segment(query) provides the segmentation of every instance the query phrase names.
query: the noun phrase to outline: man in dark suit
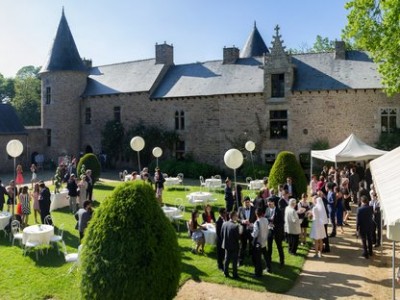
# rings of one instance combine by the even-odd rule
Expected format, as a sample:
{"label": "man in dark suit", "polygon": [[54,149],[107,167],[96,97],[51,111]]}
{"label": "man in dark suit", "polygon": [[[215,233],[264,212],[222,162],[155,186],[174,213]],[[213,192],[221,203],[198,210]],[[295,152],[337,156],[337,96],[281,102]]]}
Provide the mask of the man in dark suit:
{"label": "man in dark suit", "polygon": [[269,196],[266,200],[265,206],[267,209],[268,205],[269,200],[270,201],[269,199],[273,199],[271,200],[274,201],[275,205],[275,207],[278,207],[278,203],[280,199],[277,195],[276,196],[275,190],[276,189],[272,188],[270,190],[270,198]]}
{"label": "man in dark suit", "polygon": [[221,231],[222,243],[222,247],[225,251],[224,268],[224,273],[225,277],[229,277],[229,265],[232,261],[233,278],[239,278],[237,272],[237,264],[239,249],[239,236],[240,238],[239,230],[239,226],[236,222],[238,218],[237,212],[233,210],[230,214],[230,220],[223,223]]}
{"label": "man in dark suit", "polygon": [[289,198],[293,198],[297,199],[297,195],[295,187],[293,183],[293,181],[291,177],[287,177],[287,180],[285,185],[284,186],[284,190],[288,191],[289,195]]}
{"label": "man in dark suit", "polygon": [[[39,203],[41,219],[42,224],[44,224],[44,220],[46,216],[50,215],[51,195],[49,188],[45,186],[45,184],[42,180],[39,184],[40,191],[39,198]],[[52,223],[50,218],[49,222]],[[48,224],[51,225],[53,224]]]}
{"label": "man in dark suit", "polygon": [[361,205],[357,211],[357,219],[356,228],[357,232],[361,238],[363,246],[363,255],[366,259],[373,255],[372,246],[372,233],[374,228],[373,219],[373,208],[369,204],[367,197],[363,196],[361,198]]}
{"label": "man in dark suit", "polygon": [[250,199],[247,195],[244,199],[244,206],[239,208],[238,215],[239,221],[243,229],[241,237],[241,244],[239,260],[239,265],[243,264],[244,259],[247,246],[248,244],[249,252],[249,256],[252,257],[252,244],[253,238],[251,234],[253,230],[253,225],[257,218],[255,212],[255,208],[251,204]]}
{"label": "man in dark suit", "polygon": [[269,197],[268,200],[268,207],[266,210],[265,217],[269,223],[269,229],[267,241],[267,266],[266,271],[270,273],[272,272],[271,266],[272,254],[272,246],[274,239],[278,250],[280,261],[281,268],[284,264],[284,254],[283,250],[282,243],[284,236],[284,218],[282,213],[279,208],[275,206],[275,202],[273,198]]}
{"label": "man in dark suit", "polygon": [[222,206],[219,210],[219,217],[216,222],[216,226],[217,244],[217,258],[218,268],[223,271],[223,266],[224,266],[223,262],[225,254],[225,252],[223,248],[222,247],[222,240],[223,242],[222,235],[222,226],[223,224],[226,220],[226,209]]}
{"label": "man in dark suit", "polygon": [[284,215],[285,208],[288,206],[289,200],[289,193],[288,191],[284,189],[282,192],[281,198],[279,199],[278,203],[278,207],[279,209],[282,213]]}

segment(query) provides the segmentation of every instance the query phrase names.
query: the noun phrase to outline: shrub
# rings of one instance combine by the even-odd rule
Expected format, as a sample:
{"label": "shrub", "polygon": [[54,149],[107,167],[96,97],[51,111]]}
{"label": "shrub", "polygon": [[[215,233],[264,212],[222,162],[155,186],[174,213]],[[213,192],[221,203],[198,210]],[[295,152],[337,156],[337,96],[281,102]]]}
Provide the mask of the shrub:
{"label": "shrub", "polygon": [[99,161],[97,157],[92,153],[88,153],[81,157],[78,164],[77,169],[80,173],[82,169],[83,170],[88,170],[88,169],[92,170],[92,175],[93,183],[95,183],[100,177],[101,170],[101,166]]}
{"label": "shrub", "polygon": [[86,232],[82,254],[82,269],[81,292],[83,299],[171,299],[176,295],[179,282],[180,272],[180,253],[174,228],[164,214],[156,201],[154,191],[150,185],[140,182],[127,182],[117,187],[109,198],[95,211],[94,216]]}
{"label": "shrub", "polygon": [[398,128],[394,130],[394,132],[387,133],[385,132],[380,134],[379,139],[376,145],[379,149],[390,151],[394,149],[399,146],[400,146],[400,128]]}
{"label": "shrub", "polygon": [[277,185],[286,183],[286,177],[292,177],[294,186],[295,186],[298,196],[307,191],[307,181],[304,173],[299,163],[296,159],[296,157],[293,153],[286,151],[281,151],[278,155],[276,160],[271,169],[269,177],[269,187],[277,189]]}

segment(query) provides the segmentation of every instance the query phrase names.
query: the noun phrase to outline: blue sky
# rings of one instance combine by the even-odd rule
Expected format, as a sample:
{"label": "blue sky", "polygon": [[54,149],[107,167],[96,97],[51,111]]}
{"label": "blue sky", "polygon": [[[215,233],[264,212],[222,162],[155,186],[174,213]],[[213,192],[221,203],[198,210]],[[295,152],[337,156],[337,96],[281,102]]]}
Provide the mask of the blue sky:
{"label": "blue sky", "polygon": [[55,35],[63,6],[71,30],[81,56],[92,59],[94,65],[99,65],[150,58],[154,58],[154,44],[165,42],[174,44],[174,60],[176,64],[222,59],[222,50],[224,46],[235,46],[242,48],[256,21],[257,27],[268,47],[272,39],[275,25],[279,24],[284,45],[288,48],[300,48],[305,45],[312,46],[317,35],[334,39],[339,39],[347,20],[347,12],[344,7],[346,0],[253,0],[246,1],[232,0],[113,0],[20,0],[16,1],[0,0],[0,73],[7,77],[13,76],[22,67],[28,65],[40,66],[44,63]]}

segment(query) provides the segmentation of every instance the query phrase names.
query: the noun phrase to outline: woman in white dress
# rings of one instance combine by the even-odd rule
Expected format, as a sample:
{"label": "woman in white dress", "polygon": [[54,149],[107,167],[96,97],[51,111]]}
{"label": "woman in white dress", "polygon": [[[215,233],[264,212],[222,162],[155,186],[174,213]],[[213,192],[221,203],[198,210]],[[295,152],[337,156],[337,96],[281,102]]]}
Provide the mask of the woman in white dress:
{"label": "woman in white dress", "polygon": [[324,225],[328,223],[328,220],[326,212],[323,201],[321,197],[314,197],[314,203],[315,205],[312,210],[313,221],[311,229],[310,237],[314,240],[316,253],[314,257],[321,257],[322,255],[323,244],[323,240],[326,236],[325,228]]}
{"label": "woman in white dress", "polygon": [[83,204],[85,200],[86,202],[87,196],[87,190],[88,184],[86,180],[86,175],[82,174],[81,177],[81,179],[78,184],[79,192],[79,207],[82,208],[83,208]]}

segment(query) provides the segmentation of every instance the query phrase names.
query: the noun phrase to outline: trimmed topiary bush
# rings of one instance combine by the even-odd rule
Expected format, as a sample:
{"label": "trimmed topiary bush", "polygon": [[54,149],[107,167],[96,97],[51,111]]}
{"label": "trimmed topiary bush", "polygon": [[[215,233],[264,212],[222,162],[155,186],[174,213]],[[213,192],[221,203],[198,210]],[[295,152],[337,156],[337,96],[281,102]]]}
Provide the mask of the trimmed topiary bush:
{"label": "trimmed topiary bush", "polygon": [[286,184],[286,177],[292,177],[294,185],[296,189],[298,197],[303,193],[307,191],[307,181],[304,172],[301,167],[295,156],[292,152],[282,151],[278,155],[271,169],[268,179],[268,186],[271,188],[277,189],[279,184]]}
{"label": "trimmed topiary bush", "polygon": [[100,177],[101,171],[101,166],[97,156],[92,153],[88,153],[81,157],[80,159],[77,168],[77,169],[79,173],[82,169],[82,165],[84,165],[84,169],[87,170],[89,169],[92,170],[92,176],[93,182],[97,182]]}
{"label": "trimmed topiary bush", "polygon": [[81,292],[83,299],[173,299],[177,292],[180,275],[180,253],[174,228],[164,214],[155,198],[155,194],[150,185],[140,182],[127,182],[117,187],[109,198],[96,210],[89,226],[85,233],[84,244],[82,251],[82,269]]}

